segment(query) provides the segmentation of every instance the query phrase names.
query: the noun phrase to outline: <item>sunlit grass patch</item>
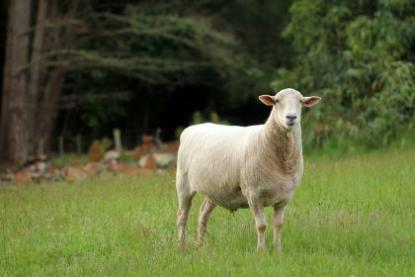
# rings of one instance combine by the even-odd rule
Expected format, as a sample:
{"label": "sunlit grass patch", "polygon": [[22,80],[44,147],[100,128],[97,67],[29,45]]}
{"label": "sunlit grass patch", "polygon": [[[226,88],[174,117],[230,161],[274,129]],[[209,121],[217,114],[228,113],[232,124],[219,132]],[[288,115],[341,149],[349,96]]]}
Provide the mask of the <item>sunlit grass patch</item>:
{"label": "sunlit grass patch", "polygon": [[[52,183],[15,188],[9,187],[0,189],[0,260],[1,276],[39,276],[83,275],[138,276],[293,276],[415,276],[415,150],[357,155],[340,159],[320,157],[306,159],[306,173],[301,184],[287,210],[286,221],[283,230],[283,252],[278,256],[273,253],[271,245],[271,228],[267,229],[267,253],[256,253],[256,236],[252,214],[247,210],[239,210],[234,215],[223,209],[215,209],[209,223],[206,244],[198,249],[193,243],[196,233],[197,213],[203,197],[197,196],[194,201],[188,225],[187,247],[183,250],[176,248],[176,195],[173,175],[134,178],[128,177],[101,177],[77,183]],[[267,209],[268,219],[272,209]]]}

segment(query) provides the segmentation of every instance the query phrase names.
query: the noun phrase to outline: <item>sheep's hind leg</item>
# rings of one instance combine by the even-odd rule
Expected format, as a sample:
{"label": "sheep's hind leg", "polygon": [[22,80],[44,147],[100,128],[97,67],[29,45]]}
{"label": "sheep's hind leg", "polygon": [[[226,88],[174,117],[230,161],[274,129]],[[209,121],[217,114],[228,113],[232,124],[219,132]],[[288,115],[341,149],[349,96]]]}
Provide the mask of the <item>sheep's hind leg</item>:
{"label": "sheep's hind leg", "polygon": [[185,230],[193,196],[194,196],[194,192],[191,192],[190,187],[187,181],[187,178],[180,173],[180,168],[178,168],[177,172],[176,189],[177,187],[178,201],[177,222],[178,238],[177,242],[180,247],[185,246]]}
{"label": "sheep's hind leg", "polygon": [[191,207],[191,202],[194,195],[195,194],[191,194],[189,195],[179,195],[179,206],[177,214],[177,220],[178,238],[177,242],[179,246],[183,247],[185,244],[185,230],[189,213],[189,211]]}
{"label": "sheep's hind leg", "polygon": [[200,245],[202,244],[204,237],[207,231],[207,223],[210,215],[213,210],[216,206],[215,204],[211,202],[212,201],[207,198],[206,197],[200,208],[200,210],[198,222],[198,235],[197,244]]}

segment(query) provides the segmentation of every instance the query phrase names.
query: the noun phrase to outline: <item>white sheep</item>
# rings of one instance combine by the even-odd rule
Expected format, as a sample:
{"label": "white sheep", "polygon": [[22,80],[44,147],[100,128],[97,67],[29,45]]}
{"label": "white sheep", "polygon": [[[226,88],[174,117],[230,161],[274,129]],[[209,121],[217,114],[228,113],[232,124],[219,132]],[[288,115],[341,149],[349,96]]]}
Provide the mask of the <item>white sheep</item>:
{"label": "white sheep", "polygon": [[265,95],[259,96],[259,100],[267,106],[272,106],[272,111],[265,124],[245,127],[220,125],[208,123],[191,126],[185,129],[181,135],[178,156],[176,183],[178,198],[178,212],[177,216],[178,240],[179,245],[183,246],[185,241],[185,228],[192,199],[196,192],[204,195],[205,199],[200,209],[198,232],[198,242],[201,243],[205,235],[208,218],[213,209],[218,205],[233,211],[239,208],[250,208],[255,218],[258,237],[257,248],[262,250],[265,246],[265,237],[266,219],[263,208],[269,206],[274,206],[273,225],[273,242],[277,252],[281,249],[280,232],[283,223],[284,209],[290,200],[297,185],[303,173],[303,161],[301,135],[301,106],[310,107],[318,103],[322,99],[316,96],[304,97],[296,90],[288,88],[278,92],[275,96]]}

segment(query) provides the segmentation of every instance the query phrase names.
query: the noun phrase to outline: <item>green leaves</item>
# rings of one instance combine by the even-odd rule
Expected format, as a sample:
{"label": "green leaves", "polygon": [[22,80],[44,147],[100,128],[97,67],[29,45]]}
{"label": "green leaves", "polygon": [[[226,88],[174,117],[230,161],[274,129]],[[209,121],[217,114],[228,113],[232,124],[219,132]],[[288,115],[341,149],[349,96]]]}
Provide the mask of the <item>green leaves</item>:
{"label": "green leaves", "polygon": [[114,103],[125,103],[129,98],[130,93],[122,92],[112,92],[114,93],[103,92],[99,93],[95,92],[86,92],[79,95],[80,116],[89,128],[94,129],[98,128],[116,118],[126,116],[125,110],[119,105],[114,105]]}
{"label": "green leaves", "polygon": [[[65,61],[69,72],[68,82],[73,86],[66,89],[66,94],[77,95],[84,100],[78,102],[83,121],[89,127],[97,130],[110,123],[125,124],[119,120],[127,114],[132,114],[136,121],[130,124],[136,129],[146,129],[156,121],[157,126],[161,124],[159,115],[166,106],[175,104],[173,98],[195,89],[195,94],[205,91],[212,91],[206,105],[212,105],[216,102],[228,107],[246,97],[261,73],[253,65],[246,52],[241,51],[241,47],[230,33],[215,27],[209,17],[196,13],[177,13],[164,7],[168,4],[144,1],[136,4],[120,4],[118,10],[114,11],[107,7],[102,9],[98,4],[91,4],[87,13],[80,19],[86,31],[79,35],[73,47],[49,53],[47,57],[51,63]],[[99,96],[112,94],[117,91],[131,91],[131,101],[127,102],[116,98],[106,102]],[[84,92],[98,96],[92,101],[86,101]]]}
{"label": "green leaves", "polygon": [[[168,84],[177,81],[176,74],[189,74],[189,78],[181,78],[179,82],[189,82],[194,74],[198,69],[212,68],[221,75],[226,75],[236,67],[234,60],[235,55],[232,51],[236,44],[231,36],[214,30],[207,21],[200,18],[190,17],[181,17],[170,15],[157,15],[145,14],[136,9],[128,9],[126,15],[118,15],[106,13],[95,13],[89,23],[95,31],[88,34],[82,47],[84,55],[80,58],[84,61],[76,66],[99,68],[103,70],[108,70],[137,79],[145,83]],[[78,56],[81,56],[79,51],[71,51]],[[99,41],[99,45],[92,42]]]}
{"label": "green leaves", "polygon": [[[328,133],[327,138],[341,135],[340,139],[363,143],[369,146],[379,146],[389,143],[401,132],[409,129],[415,113],[414,96],[415,72],[413,54],[413,47],[415,40],[415,2],[405,0],[394,0],[380,1],[379,6],[370,1],[361,1],[357,4],[347,1],[334,2],[324,1],[297,0],[291,8],[292,19],[285,31],[285,35],[292,39],[297,51],[296,63],[292,70],[280,70],[275,84],[279,89],[290,83],[308,94],[319,94],[330,101],[321,107]],[[312,118],[319,119],[320,115],[309,113]],[[314,134],[310,137],[318,137]],[[342,130],[338,130],[340,125]]]}

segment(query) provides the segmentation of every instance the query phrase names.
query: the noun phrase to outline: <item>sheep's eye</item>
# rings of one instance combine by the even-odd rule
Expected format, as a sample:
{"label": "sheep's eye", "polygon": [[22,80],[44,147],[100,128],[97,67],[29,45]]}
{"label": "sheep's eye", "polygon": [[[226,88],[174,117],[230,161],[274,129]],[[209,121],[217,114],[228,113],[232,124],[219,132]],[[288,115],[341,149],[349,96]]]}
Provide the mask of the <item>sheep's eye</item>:
{"label": "sheep's eye", "polygon": [[277,99],[275,99],[274,104],[279,103],[279,100]]}

